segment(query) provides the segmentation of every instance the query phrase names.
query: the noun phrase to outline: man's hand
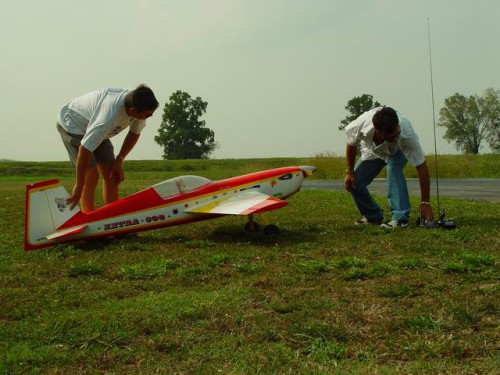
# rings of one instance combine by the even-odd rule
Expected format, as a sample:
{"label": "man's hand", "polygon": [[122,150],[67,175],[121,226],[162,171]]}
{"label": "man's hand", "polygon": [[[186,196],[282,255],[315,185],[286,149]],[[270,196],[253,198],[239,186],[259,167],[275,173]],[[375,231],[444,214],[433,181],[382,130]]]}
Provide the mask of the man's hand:
{"label": "man's hand", "polygon": [[426,222],[431,222],[434,220],[434,216],[432,208],[430,204],[430,174],[425,160],[422,164],[416,167],[418,175],[421,192],[421,201],[419,211],[420,209],[420,217],[421,221]]}
{"label": "man's hand", "polygon": [[110,173],[110,178],[116,182],[117,184],[121,183],[124,179],[124,175],[122,163],[123,159],[118,157],[115,161],[113,165],[112,169]]}
{"label": "man's hand", "polygon": [[351,192],[355,187],[356,189],[356,181],[355,177],[354,172],[348,172],[344,180],[344,186],[346,191]]}
{"label": "man's hand", "polygon": [[348,144],[346,146],[346,161],[347,167],[346,172],[346,176],[344,180],[344,185],[345,189],[349,192],[356,188],[356,183],[354,171],[354,167],[356,159],[357,151],[357,146],[352,146]]}
{"label": "man's hand", "polygon": [[431,222],[434,221],[434,216],[433,212],[432,207],[429,202],[421,202],[420,207],[420,219],[423,223],[427,222]]}
{"label": "man's hand", "polygon": [[72,193],[70,197],[66,199],[66,203],[71,205],[70,208],[70,210],[72,210],[77,206],[80,201],[82,194],[83,190],[83,186],[79,187],[78,185],[75,185],[73,189]]}

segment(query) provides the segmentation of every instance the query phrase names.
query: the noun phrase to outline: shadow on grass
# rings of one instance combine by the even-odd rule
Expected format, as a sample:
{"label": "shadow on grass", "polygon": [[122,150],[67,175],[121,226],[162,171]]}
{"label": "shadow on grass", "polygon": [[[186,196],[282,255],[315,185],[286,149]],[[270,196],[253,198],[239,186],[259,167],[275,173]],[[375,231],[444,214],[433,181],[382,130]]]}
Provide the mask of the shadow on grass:
{"label": "shadow on grass", "polygon": [[213,242],[220,243],[239,243],[243,242],[263,246],[288,245],[292,245],[316,240],[316,233],[310,232],[288,230],[281,228],[278,233],[268,234],[264,234],[262,228],[255,232],[250,232],[245,230],[239,225],[230,225],[228,226],[218,227],[208,236]]}
{"label": "shadow on grass", "polygon": [[156,235],[151,235],[141,234],[137,237],[131,237],[117,238],[107,237],[90,240],[62,243],[53,247],[53,251],[64,252],[72,251],[91,252],[98,252],[107,250],[118,246],[126,250],[145,251],[162,244],[167,243],[190,244],[192,241],[231,244],[239,244],[243,243],[260,246],[293,245],[302,243],[315,241],[318,233],[314,228],[306,228],[300,231],[289,230],[280,228],[279,233],[268,234],[264,234],[261,227],[259,231],[251,232],[247,231],[240,225],[235,224],[217,227],[215,230],[209,230],[201,236],[194,234],[184,234],[178,233],[174,235],[169,235],[164,232],[164,236],[159,231],[143,232],[144,233],[156,233]]}
{"label": "shadow on grass", "polygon": [[103,251],[107,249],[113,241],[110,239],[94,239],[92,240],[86,240],[71,242],[65,242],[57,244],[51,248],[53,251],[61,251],[59,252],[68,251],[73,251],[71,250],[78,251],[86,252],[97,251]]}

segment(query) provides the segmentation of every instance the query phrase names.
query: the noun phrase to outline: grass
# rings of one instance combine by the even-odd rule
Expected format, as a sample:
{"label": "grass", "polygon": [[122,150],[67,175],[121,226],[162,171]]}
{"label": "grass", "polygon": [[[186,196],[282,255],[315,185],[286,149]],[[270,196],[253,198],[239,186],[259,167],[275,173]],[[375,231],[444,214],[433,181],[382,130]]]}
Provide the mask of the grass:
{"label": "grass", "polygon": [[[68,244],[32,252],[22,251],[25,181],[35,176],[55,176],[66,163],[49,163],[46,171],[42,162],[23,166],[33,172],[15,176],[2,175],[0,193],[0,374],[87,374],[91,373],[150,374],[268,374],[495,374],[500,367],[499,344],[499,272],[500,228],[498,224],[499,204],[442,198],[451,219],[456,221],[459,229],[447,231],[414,227],[387,232],[378,228],[351,225],[357,213],[347,193],[328,191],[303,191],[290,198],[288,207],[256,217],[260,221],[278,224],[282,232],[277,235],[249,234],[244,231],[245,218],[231,217],[143,233],[135,239]],[[137,170],[129,172],[122,193],[130,194],[162,172],[154,169],[166,162],[155,162],[149,170],[144,162],[137,162]],[[215,179],[224,172],[224,161],[211,168],[210,161],[171,163],[173,175],[186,174],[178,168],[188,164],[199,169],[192,173]],[[234,175],[248,168],[265,169],[281,162],[251,161],[227,161],[226,173]],[[69,188],[72,178],[69,171],[64,182]],[[413,207],[417,207],[417,197],[412,197]],[[385,199],[376,198],[387,209]]]}
{"label": "grass", "polygon": [[[244,159],[200,160],[151,160],[139,161],[129,160],[125,163],[127,178],[133,180],[143,180],[156,182],[184,174],[194,174],[217,180],[266,169],[292,165],[314,165],[318,169],[312,178],[317,179],[342,179],[345,174],[345,158],[333,155],[319,154],[313,157],[305,158]],[[500,178],[500,158],[498,154],[482,154],[480,155],[437,155],[439,178]],[[74,180],[74,169],[69,162],[24,162],[0,160],[0,182],[35,181],[57,177],[61,180]],[[435,176],[435,155],[427,155],[427,161],[431,174]],[[410,178],[417,177],[415,168],[408,165],[405,169],[405,175]],[[385,170],[382,170],[380,177],[385,177]]]}

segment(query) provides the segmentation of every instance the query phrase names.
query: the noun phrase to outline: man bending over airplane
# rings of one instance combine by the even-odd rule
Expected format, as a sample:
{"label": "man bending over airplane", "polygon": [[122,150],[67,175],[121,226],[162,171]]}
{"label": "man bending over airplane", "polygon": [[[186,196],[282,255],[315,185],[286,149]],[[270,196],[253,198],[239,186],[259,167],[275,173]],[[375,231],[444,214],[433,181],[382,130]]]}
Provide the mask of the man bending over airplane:
{"label": "man bending over airplane", "polygon": [[[106,88],[94,91],[74,99],[64,106],[60,111],[57,122],[57,128],[68,153],[72,165],[76,167],[76,182],[71,195],[66,201],[73,209],[80,201],[82,212],[89,212],[93,210],[95,205],[95,193],[100,174],[103,180],[103,198],[105,205],[118,200],[118,186],[124,179],[122,164],[125,158],[135,145],[146,123],[146,119],[152,116],[159,104],[152,90],[145,85],[141,84],[134,90],[118,88]],[[115,159],[113,146],[109,139],[127,128],[130,129]]]}
{"label": "man bending over airplane", "polygon": [[[355,203],[363,218],[356,220],[355,224],[374,224],[386,229],[407,227],[409,223],[410,206],[409,195],[406,180],[403,173],[403,169],[408,161],[417,169],[421,192],[420,217],[422,221],[433,221],[434,217],[432,208],[430,204],[430,179],[429,172],[419,140],[410,122],[390,107],[379,107],[366,112],[353,121],[345,128],[347,139],[346,155],[347,165],[346,176],[344,182],[345,189],[351,193]],[[391,209],[391,219],[388,223],[384,219],[383,212],[379,206],[373,199],[367,187],[387,164],[388,201]],[[360,145],[361,157],[355,165],[358,149]]]}

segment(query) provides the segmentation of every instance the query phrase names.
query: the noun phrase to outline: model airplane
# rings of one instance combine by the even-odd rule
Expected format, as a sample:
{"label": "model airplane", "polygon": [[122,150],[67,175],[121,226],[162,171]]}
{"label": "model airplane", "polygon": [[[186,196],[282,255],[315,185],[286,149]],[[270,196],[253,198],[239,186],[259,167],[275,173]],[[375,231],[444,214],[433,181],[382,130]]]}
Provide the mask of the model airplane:
{"label": "model airplane", "polygon": [[[249,217],[247,228],[253,230],[256,226],[252,215],[284,207],[287,203],[285,199],[300,190],[303,179],[313,174],[316,168],[311,166],[295,166],[268,170],[217,181],[212,181],[203,177],[189,175],[170,179],[88,213],[83,213],[77,206],[72,209],[66,202],[69,194],[58,180],[50,180],[27,185],[26,194],[25,231],[24,248],[30,250],[51,246],[58,243],[99,238],[166,227],[215,218],[224,215],[245,215]],[[268,228],[271,232],[276,226]]]}

